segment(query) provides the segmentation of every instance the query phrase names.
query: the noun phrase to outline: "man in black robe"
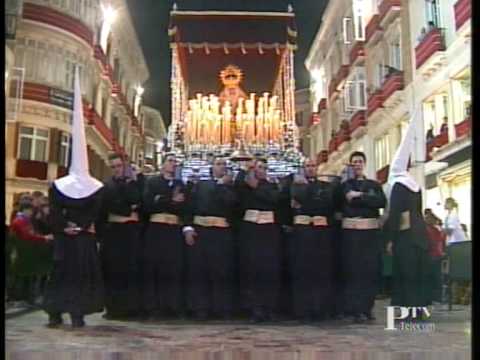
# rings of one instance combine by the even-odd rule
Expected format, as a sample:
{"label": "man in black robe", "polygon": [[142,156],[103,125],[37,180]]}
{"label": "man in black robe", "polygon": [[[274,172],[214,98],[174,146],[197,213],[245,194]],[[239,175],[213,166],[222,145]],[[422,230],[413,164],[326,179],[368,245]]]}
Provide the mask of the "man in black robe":
{"label": "man in black robe", "polygon": [[317,179],[317,161],[308,159],[304,164],[304,175],[296,175],[291,190],[291,205],[294,211],[293,217],[294,231],[293,235],[294,241],[292,262],[293,284],[294,314],[298,319],[308,322],[324,319],[332,313],[333,303],[333,278],[334,262],[332,228],[334,192],[334,186],[328,182]]}
{"label": "man in black robe", "polygon": [[103,208],[104,219],[106,223],[102,236],[102,246],[101,257],[105,282],[106,310],[105,318],[112,319],[132,316],[137,314],[139,305],[138,272],[140,245],[140,237],[141,225],[139,217],[139,211],[141,200],[140,186],[134,174],[126,171],[126,165],[120,154],[112,154],[109,159],[113,175],[105,184]]}
{"label": "man in black robe", "polygon": [[250,298],[251,314],[251,322],[258,322],[272,319],[277,305],[280,282],[280,267],[281,255],[280,232],[279,226],[275,218],[274,212],[278,204],[279,189],[277,184],[267,180],[267,164],[265,160],[256,160],[254,170],[247,174],[244,181],[239,184],[239,195],[243,201],[245,209],[240,227],[239,239],[240,243],[240,276],[244,279],[243,283],[246,287],[245,291]]}
{"label": "man in black robe", "polygon": [[182,315],[184,308],[182,293],[182,286],[184,263],[184,240],[182,234],[181,218],[185,215],[185,187],[181,179],[175,178],[177,164],[174,154],[169,154],[164,157],[160,174],[149,177],[146,182],[143,197],[143,209],[149,216],[149,222],[145,233],[144,258],[144,288],[143,301],[144,311],[153,318],[160,317],[177,317]]}
{"label": "man in black robe", "polygon": [[224,319],[230,319],[232,315],[233,256],[233,236],[230,223],[236,202],[236,195],[233,188],[233,175],[227,174],[226,161],[219,157],[214,160],[211,170],[212,179],[199,181],[192,185],[188,200],[189,206],[189,213],[183,230],[187,247],[188,276],[187,277],[189,306],[197,320],[204,320],[210,315]]}
{"label": "man in black robe", "polygon": [[349,159],[354,171],[354,178],[346,181],[342,184],[343,206],[343,212],[342,227],[343,231],[342,242],[343,261],[344,269],[343,273],[345,281],[344,298],[345,311],[354,317],[354,322],[362,322],[374,319],[372,311],[379,284],[380,263],[379,259],[383,248],[381,242],[379,224],[379,209],[386,207],[386,198],[380,184],[376,181],[366,178],[364,174],[364,168],[366,161],[366,155],[361,152],[353,152]]}

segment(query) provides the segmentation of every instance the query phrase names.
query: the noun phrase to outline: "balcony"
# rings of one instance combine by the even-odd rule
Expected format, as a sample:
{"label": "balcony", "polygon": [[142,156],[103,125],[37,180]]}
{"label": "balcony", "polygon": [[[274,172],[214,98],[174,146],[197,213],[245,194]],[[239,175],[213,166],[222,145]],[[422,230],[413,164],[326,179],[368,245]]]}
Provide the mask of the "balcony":
{"label": "balcony", "polygon": [[329,147],[328,152],[329,155],[336,151],[338,147],[337,142],[337,135],[335,135],[330,139],[329,143]]}
{"label": "balcony", "polygon": [[39,180],[47,180],[48,163],[39,161],[27,160],[18,159],[16,162],[16,176],[24,178],[35,178]]}
{"label": "balcony", "polygon": [[326,150],[321,150],[317,155],[317,162],[318,164],[322,164],[328,162],[328,156],[329,152]]}
{"label": "balcony", "polygon": [[350,120],[350,131],[352,136],[357,133],[357,130],[367,125],[367,121],[365,115],[365,111],[363,110],[358,110],[358,111],[354,113]]}
{"label": "balcony", "polygon": [[341,86],[348,75],[350,66],[348,65],[341,65],[337,73],[333,79],[331,80],[329,85],[328,92],[329,97],[330,97],[338,90],[340,90]]}
{"label": "balcony", "polygon": [[380,27],[381,25],[384,29],[400,15],[401,5],[401,0],[383,0],[379,5]]}
{"label": "balcony", "polygon": [[48,7],[27,2],[23,3],[23,17],[24,19],[41,23],[63,30],[72,34],[85,42],[91,47],[93,43],[93,33],[87,26],[80,21],[68,15]]}
{"label": "balcony", "polygon": [[430,75],[436,71],[445,64],[446,59],[444,55],[445,45],[443,30],[438,28],[432,28],[425,36],[415,49],[416,69],[421,69],[421,72],[425,75]]}
{"label": "balcony", "polygon": [[455,125],[455,131],[456,137],[457,139],[467,135],[471,133],[471,118],[470,116],[461,122]]}
{"label": "balcony", "polygon": [[383,107],[383,103],[384,99],[383,98],[383,94],[382,90],[378,90],[375,92],[369,97],[367,107],[367,117],[371,116],[376,110],[382,107]]}
{"label": "balcony", "polygon": [[112,82],[113,82],[112,77],[113,72],[111,66],[108,61],[108,59],[106,55],[100,45],[95,45],[94,52],[94,56],[100,63],[102,67],[103,75],[103,77],[107,78]]}
{"label": "balcony", "polygon": [[381,183],[382,184],[386,183],[388,179],[389,169],[389,165],[387,165],[382,168],[378,170],[377,169],[376,175],[377,181]]}
{"label": "balcony", "polygon": [[404,75],[402,71],[395,70],[390,74],[388,76],[384,82],[382,88],[382,93],[383,97],[384,105],[387,106],[395,102],[392,95],[398,91],[403,90],[404,86]]}
{"label": "balcony", "polygon": [[121,89],[119,84],[115,82],[112,85],[112,96],[116,96],[120,93]]}
{"label": "balcony", "polygon": [[317,113],[312,113],[310,122],[310,126],[313,126],[319,123],[320,123],[320,115]]}
{"label": "balcony", "polygon": [[366,28],[366,43],[368,46],[372,46],[376,44],[381,37],[383,32],[383,29],[380,24],[380,16],[379,14],[375,14],[371,19],[368,24]]}
{"label": "balcony", "polygon": [[365,58],[364,43],[363,41],[356,41],[351,50],[349,55],[350,61],[350,66],[353,66],[358,64],[359,65],[363,62]]}
{"label": "balcony", "polygon": [[449,140],[448,135],[448,131],[444,131],[435,137],[434,141],[434,147],[439,148],[440,148],[445,145],[448,144]]}
{"label": "balcony", "polygon": [[111,131],[100,116],[96,113],[95,109],[91,108],[90,108],[88,112],[88,124],[93,126],[108,143],[109,145],[113,147],[114,139],[113,135]]}
{"label": "balcony", "polygon": [[467,21],[467,20],[471,19],[471,0],[458,0],[454,5],[455,24],[456,30],[457,32]]}

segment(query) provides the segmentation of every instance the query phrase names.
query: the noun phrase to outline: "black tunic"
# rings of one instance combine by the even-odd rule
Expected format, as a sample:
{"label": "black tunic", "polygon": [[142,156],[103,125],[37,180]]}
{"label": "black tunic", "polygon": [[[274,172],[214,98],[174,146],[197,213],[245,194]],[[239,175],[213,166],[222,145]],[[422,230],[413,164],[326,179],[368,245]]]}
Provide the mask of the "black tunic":
{"label": "black tunic", "polygon": [[[278,294],[280,283],[280,270],[281,254],[280,231],[278,223],[264,224],[258,224],[241,220],[239,239],[240,273],[242,292],[245,297],[243,305],[257,313],[271,313],[277,309]],[[257,188],[253,189],[245,183],[240,183],[238,189],[240,198],[243,203],[243,209],[248,209],[264,211],[276,211],[279,199],[279,189],[277,184],[268,182],[264,180],[260,180]]]}
{"label": "black tunic", "polygon": [[139,258],[141,249],[139,241],[140,239],[141,223],[120,223],[108,222],[108,215],[111,214],[129,217],[132,211],[132,206],[140,206],[141,199],[140,186],[136,181],[127,182],[125,179],[111,178],[105,184],[103,207],[103,213],[106,220],[102,236],[101,258],[105,283],[105,299],[107,311],[112,315],[127,315],[137,310],[140,304],[138,300],[139,294],[138,274]]}
{"label": "black tunic", "polygon": [[[144,309],[150,313],[158,313],[158,315],[164,315],[169,312],[180,313],[183,309],[182,287],[184,264],[184,241],[181,224],[176,225],[149,222],[145,231],[144,260],[143,268],[144,278],[143,303]],[[146,180],[143,196],[143,209],[147,215],[158,213],[167,213],[183,217],[186,209],[186,202],[176,203],[172,201],[172,196],[176,187],[184,194],[185,187],[182,181],[177,179],[168,180],[160,175],[151,177]]]}
{"label": "black tunic", "polygon": [[332,229],[332,225],[334,210],[334,185],[325,181],[313,180],[306,184],[292,184],[292,198],[300,204],[300,208],[294,210],[294,215],[323,216],[327,218],[328,226],[294,225],[294,240],[292,266],[293,270],[293,294],[295,315],[300,317],[309,316],[317,316],[321,317],[331,314],[333,305],[333,275],[334,265]]}
{"label": "black tunic", "polygon": [[[381,229],[364,230],[342,229],[342,242],[343,274],[345,282],[344,295],[344,302],[345,312],[357,315],[363,313],[368,313],[372,310],[379,285],[382,248]],[[381,186],[378,182],[368,179],[349,179],[342,184],[343,206],[342,210],[343,218],[379,218],[379,209],[386,207],[386,199]],[[344,196],[351,190],[363,192],[363,196],[353,199],[349,203]]]}
{"label": "black tunic", "polygon": [[[422,196],[420,191],[415,193],[402,184],[397,183],[392,187],[388,218],[385,225],[386,235],[386,239],[393,242],[393,263],[392,286],[392,295],[391,304],[397,306],[425,306],[430,305],[428,286],[429,288],[428,280],[430,265],[430,258],[428,254],[428,238],[426,226],[422,214]],[[401,213],[409,210],[410,216],[410,228],[405,230],[400,230],[400,221]]]}
{"label": "black tunic", "polygon": [[205,227],[193,224],[192,221],[194,216],[210,216],[226,218],[230,224],[236,203],[236,195],[232,186],[218,183],[214,180],[205,180],[197,183],[192,187],[189,196],[189,213],[186,220],[186,224],[192,225],[197,233],[195,244],[187,247],[188,270],[189,308],[195,312],[206,312],[210,311],[217,315],[222,316],[230,315],[232,311],[233,271],[233,235],[231,227],[227,228],[213,227]]}
{"label": "black tunic", "polygon": [[100,261],[98,256],[96,236],[90,233],[83,231],[73,236],[66,235],[64,231],[69,221],[84,229],[88,229],[99,217],[103,193],[103,189],[83,199],[72,199],[59,192],[53,184],[49,192],[49,197],[54,235],[54,269],[46,290],[44,308],[49,313],[62,313],[67,312],[74,315],[83,315],[103,311],[104,302],[103,291],[103,282]]}

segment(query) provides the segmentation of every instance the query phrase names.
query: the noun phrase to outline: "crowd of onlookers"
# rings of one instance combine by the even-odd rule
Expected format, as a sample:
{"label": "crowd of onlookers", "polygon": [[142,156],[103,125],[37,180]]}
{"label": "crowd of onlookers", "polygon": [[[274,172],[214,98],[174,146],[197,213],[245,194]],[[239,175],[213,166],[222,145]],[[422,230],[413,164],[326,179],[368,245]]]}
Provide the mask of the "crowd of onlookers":
{"label": "crowd of onlookers", "polygon": [[6,238],[6,291],[7,301],[25,301],[31,304],[38,304],[41,300],[44,288],[53,263],[52,248],[52,242],[53,238],[49,214],[50,213],[48,198],[45,194],[39,191],[21,193],[14,205],[10,218],[10,224]]}

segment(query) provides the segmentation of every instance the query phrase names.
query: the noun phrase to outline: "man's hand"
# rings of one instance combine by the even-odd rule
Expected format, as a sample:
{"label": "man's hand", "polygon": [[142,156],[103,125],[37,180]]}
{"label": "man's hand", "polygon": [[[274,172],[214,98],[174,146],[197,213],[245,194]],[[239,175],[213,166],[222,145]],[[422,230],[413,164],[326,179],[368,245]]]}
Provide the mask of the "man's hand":
{"label": "man's hand", "polygon": [[45,236],[45,240],[47,243],[52,241],[54,238],[55,237],[51,234],[49,234]]}
{"label": "man's hand", "polygon": [[294,199],[292,199],[291,202],[291,206],[293,209],[297,209],[301,208],[301,204],[297,201]]}
{"label": "man's hand", "polygon": [[387,243],[386,249],[386,253],[391,256],[393,255],[393,244],[391,241]]}
{"label": "man's hand", "polygon": [[308,184],[308,183],[307,179],[303,176],[299,175],[295,175],[294,178],[293,183],[296,184]]}
{"label": "man's hand", "polygon": [[362,192],[354,191],[350,190],[352,191],[350,191],[346,194],[346,198],[349,202],[354,198],[362,196],[363,193]]}
{"label": "man's hand", "polygon": [[64,229],[64,232],[68,235],[72,235],[70,236],[77,235],[79,232],[78,228],[74,227],[68,227]]}
{"label": "man's hand", "polygon": [[185,240],[187,245],[189,246],[193,246],[195,243],[195,238],[197,235],[197,233],[193,230],[188,230],[184,232]]}
{"label": "man's hand", "polygon": [[233,175],[228,173],[224,175],[221,179],[223,184],[228,185],[229,185],[233,183]]}
{"label": "man's hand", "polygon": [[185,201],[185,197],[183,193],[180,192],[180,188],[177,186],[174,190],[172,197],[172,201],[176,203],[180,203]]}

